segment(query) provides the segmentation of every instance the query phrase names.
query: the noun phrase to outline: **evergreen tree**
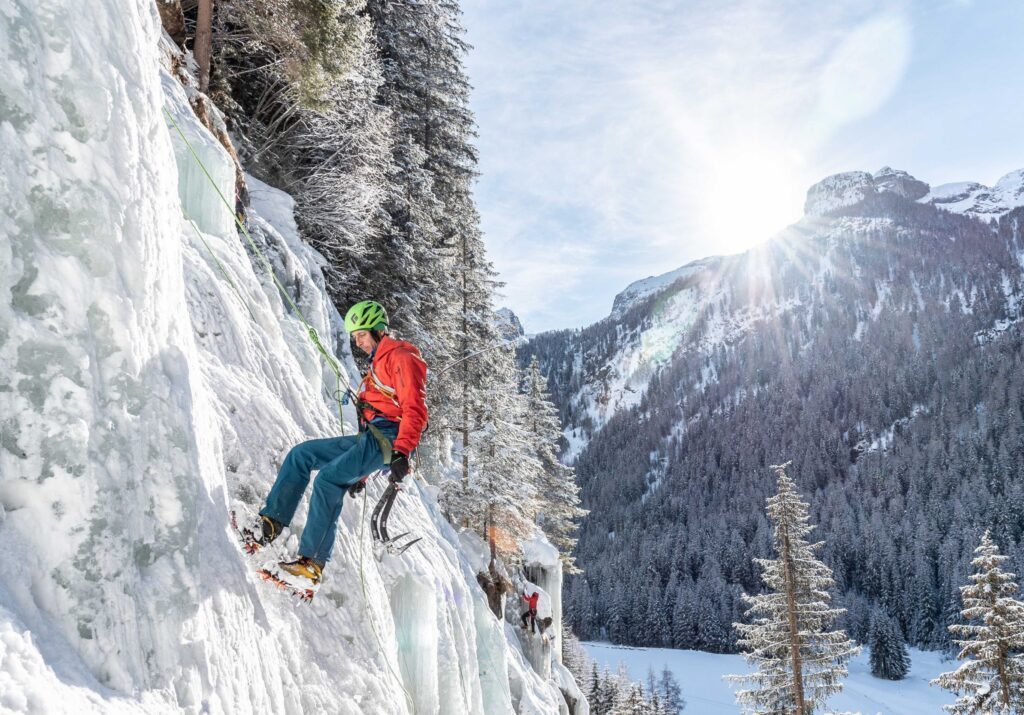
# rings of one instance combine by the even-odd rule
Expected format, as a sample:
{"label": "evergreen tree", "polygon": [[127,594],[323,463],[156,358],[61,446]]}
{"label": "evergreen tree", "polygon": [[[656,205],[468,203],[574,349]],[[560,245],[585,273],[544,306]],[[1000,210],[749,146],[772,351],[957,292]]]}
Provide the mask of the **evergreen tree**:
{"label": "evergreen tree", "polygon": [[847,671],[845,663],[858,650],[842,631],[826,630],[843,611],[828,606],[833,581],[830,570],[815,555],[823,543],[809,544],[806,539],[814,527],[809,524],[808,505],[801,500],[793,482],[784,472],[789,463],[773,467],[778,476],[778,493],[767,500],[767,512],[774,528],[774,544],[778,559],[757,559],[768,591],[760,595],[744,597],[750,607],[746,614],[753,619],[751,624],[734,623],[741,636],[739,643],[748,661],[757,666],[757,671],[749,675],[729,677],[736,682],[750,684],[751,689],[737,691],[737,700],[748,713],[790,713],[810,715],[831,695],[840,691]]}
{"label": "evergreen tree", "polygon": [[910,670],[910,659],[901,633],[894,619],[879,608],[872,617],[869,638],[871,672],[876,677],[891,680],[902,680]]}
{"label": "evergreen tree", "polygon": [[592,663],[590,676],[587,682],[588,684],[586,697],[592,714],[597,715],[602,712],[606,711],[602,701],[602,674],[598,669],[597,662]]}
{"label": "evergreen tree", "polygon": [[590,670],[590,660],[577,637],[563,619],[562,628],[562,663],[568,669],[582,689],[588,681],[587,677]]}
{"label": "evergreen tree", "polygon": [[670,715],[677,715],[684,710],[686,704],[683,698],[679,684],[672,672],[665,667],[662,671],[658,684],[658,688],[661,695],[666,713]]}
{"label": "evergreen tree", "polygon": [[538,523],[549,539],[560,551],[568,573],[576,573],[572,552],[576,542],[574,534],[578,526],[578,522],[587,512],[579,506],[579,492],[573,469],[562,464],[558,457],[558,445],[562,438],[562,428],[557,410],[551,402],[547,390],[547,379],[542,375],[538,361],[534,358],[526,369],[525,386],[527,421],[540,467],[539,478],[537,482],[540,505]]}
{"label": "evergreen tree", "polygon": [[1000,553],[990,534],[986,530],[971,562],[976,572],[970,576],[972,583],[961,588],[963,619],[977,623],[949,625],[950,630],[963,638],[955,642],[962,647],[957,659],[969,659],[955,671],[942,674],[931,682],[960,696],[954,704],[946,707],[947,711],[961,715],[1020,712],[1024,704],[1024,604],[1014,598],[1018,591],[1015,574],[1004,571],[1002,567],[1007,558]]}
{"label": "evergreen tree", "polygon": [[642,688],[639,684],[634,682],[620,689],[619,703],[613,712],[617,715],[648,715],[650,704],[645,696]]}
{"label": "evergreen tree", "polygon": [[598,703],[598,710],[606,715],[613,715],[617,707],[621,704],[620,683],[620,677],[611,673],[606,667],[602,675],[602,681]]}
{"label": "evergreen tree", "polygon": [[495,375],[494,364],[504,359],[482,351],[497,342],[496,318],[491,301],[499,285],[486,255],[471,190],[476,173],[475,126],[468,104],[469,86],[462,63],[466,49],[456,1],[368,0],[367,5],[385,70],[379,99],[394,115],[393,167],[386,184],[376,265],[370,282],[395,295],[405,312],[398,327],[423,350],[427,362],[433,366],[429,396],[432,426],[428,458],[440,465],[446,464],[453,432],[455,455],[461,466],[462,490],[470,489],[471,435],[481,429],[484,407],[503,386],[504,368]]}
{"label": "evergreen tree", "polygon": [[490,379],[495,388],[491,400],[474,410],[474,429],[470,434],[468,458],[469,471],[465,478],[446,481],[443,501],[445,509],[456,521],[474,525],[489,542],[492,555],[517,555],[519,540],[533,535],[533,521],[538,509],[535,479],[541,467],[532,450],[532,437],[526,426],[525,399],[516,389],[517,374],[511,357],[506,354],[504,360],[497,360],[499,354],[489,360],[493,366]]}

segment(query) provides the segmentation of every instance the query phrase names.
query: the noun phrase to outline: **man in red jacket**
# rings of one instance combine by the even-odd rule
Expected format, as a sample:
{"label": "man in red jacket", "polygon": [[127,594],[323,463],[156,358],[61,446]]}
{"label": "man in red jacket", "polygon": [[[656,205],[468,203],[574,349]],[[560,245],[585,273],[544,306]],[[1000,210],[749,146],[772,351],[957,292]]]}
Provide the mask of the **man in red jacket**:
{"label": "man in red jacket", "polygon": [[415,346],[387,335],[388,319],[383,307],[375,301],[362,301],[351,308],[345,317],[345,326],[358,348],[370,356],[371,366],[360,387],[357,399],[361,429],[359,435],[309,440],[291,449],[280,469],[277,479],[260,514],[260,520],[254,541],[261,545],[271,543],[290,522],[307,487],[313,470],[319,470],[313,486],[308,518],[300,541],[298,560],[278,563],[281,580],[300,589],[319,585],[323,568],[330,557],[345,493],[357,493],[366,476],[386,465],[390,467],[390,481],[400,483],[410,470],[409,458],[417,446],[428,419],[425,401],[426,364]]}
{"label": "man in red jacket", "polygon": [[525,630],[527,626],[527,620],[529,617],[531,634],[536,631],[537,608],[539,599],[539,591],[533,591],[535,592],[528,596],[525,593],[521,596],[523,600],[527,602],[528,610],[521,615],[522,626]]}

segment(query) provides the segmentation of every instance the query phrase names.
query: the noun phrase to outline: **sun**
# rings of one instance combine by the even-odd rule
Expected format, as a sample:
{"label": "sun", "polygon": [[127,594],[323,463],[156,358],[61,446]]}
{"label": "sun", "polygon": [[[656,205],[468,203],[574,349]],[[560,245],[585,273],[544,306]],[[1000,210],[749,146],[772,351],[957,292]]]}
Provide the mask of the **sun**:
{"label": "sun", "polygon": [[707,181],[699,199],[701,232],[715,254],[739,253],[763,242],[780,230],[800,218],[806,190],[795,178],[796,157],[785,151],[751,143],[738,143],[708,157]]}

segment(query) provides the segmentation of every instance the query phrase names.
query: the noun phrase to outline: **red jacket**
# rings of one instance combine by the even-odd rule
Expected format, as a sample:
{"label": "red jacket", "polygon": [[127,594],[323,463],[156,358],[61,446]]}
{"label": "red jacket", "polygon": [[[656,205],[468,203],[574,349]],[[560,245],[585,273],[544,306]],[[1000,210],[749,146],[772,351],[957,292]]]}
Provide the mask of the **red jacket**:
{"label": "red jacket", "polygon": [[394,450],[409,455],[417,446],[428,421],[428,414],[425,402],[425,387],[427,366],[416,347],[409,343],[383,335],[375,351],[370,368],[360,387],[359,400],[369,406],[363,408],[363,416],[367,421],[379,416],[399,423],[398,435],[393,444]]}
{"label": "red jacket", "polygon": [[530,610],[536,610],[538,605],[539,597],[539,592],[534,592],[531,596],[522,595],[523,600],[527,601]]}

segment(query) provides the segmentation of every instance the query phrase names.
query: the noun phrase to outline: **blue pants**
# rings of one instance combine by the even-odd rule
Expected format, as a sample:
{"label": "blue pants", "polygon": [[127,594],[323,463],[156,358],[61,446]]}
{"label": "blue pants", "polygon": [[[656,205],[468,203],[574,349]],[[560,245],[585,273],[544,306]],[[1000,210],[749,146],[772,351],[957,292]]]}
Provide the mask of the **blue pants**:
{"label": "blue pants", "polygon": [[[314,482],[308,517],[299,546],[299,554],[323,563],[329,560],[334,544],[337,524],[348,487],[385,465],[378,441],[367,431],[357,435],[305,441],[291,449],[280,469],[274,485],[260,514],[268,516],[286,525],[290,523],[309,482],[312,470],[319,469],[318,474]],[[397,437],[397,424],[382,422],[375,424],[391,442]]]}

